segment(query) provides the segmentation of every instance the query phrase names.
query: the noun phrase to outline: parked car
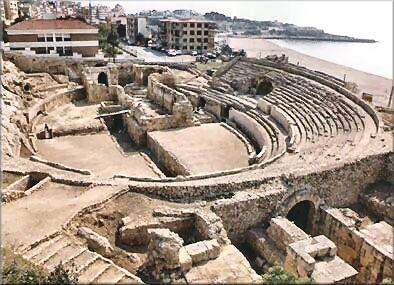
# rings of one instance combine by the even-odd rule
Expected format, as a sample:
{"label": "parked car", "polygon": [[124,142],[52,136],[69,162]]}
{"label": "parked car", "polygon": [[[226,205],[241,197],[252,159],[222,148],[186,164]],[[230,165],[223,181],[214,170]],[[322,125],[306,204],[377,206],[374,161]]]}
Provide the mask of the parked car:
{"label": "parked car", "polygon": [[176,50],[176,55],[182,55],[182,51],[180,50]]}
{"label": "parked car", "polygon": [[167,55],[170,56],[176,56],[177,54],[176,50],[172,49],[170,49],[167,51]]}
{"label": "parked car", "polygon": [[214,54],[209,52],[205,54],[207,55],[206,56],[210,59],[215,59],[217,56]]}
{"label": "parked car", "polygon": [[198,54],[198,52],[194,50],[191,52],[192,57],[193,56],[197,56]]}

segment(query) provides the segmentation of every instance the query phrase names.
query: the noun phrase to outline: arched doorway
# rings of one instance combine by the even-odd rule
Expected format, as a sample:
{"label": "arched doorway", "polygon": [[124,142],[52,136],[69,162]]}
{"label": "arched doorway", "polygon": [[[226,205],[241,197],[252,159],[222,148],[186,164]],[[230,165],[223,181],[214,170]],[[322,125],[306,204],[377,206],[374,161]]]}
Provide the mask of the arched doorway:
{"label": "arched doorway", "polygon": [[273,86],[271,82],[267,80],[262,80],[264,81],[259,82],[257,87],[256,90],[256,95],[261,95],[263,96],[268,94],[273,90]]}
{"label": "arched doorway", "polygon": [[206,104],[206,102],[205,98],[201,97],[199,97],[198,100],[197,105],[197,109],[204,108]]}
{"label": "arched doorway", "polygon": [[299,202],[292,207],[289,211],[286,217],[286,218],[295,223],[295,225],[296,225],[307,233],[312,234],[313,232],[315,220],[315,208],[314,203],[308,200],[304,200],[300,202]]}
{"label": "arched doorway", "polygon": [[107,74],[104,72],[100,72],[98,76],[98,83],[104,84],[104,85],[108,86],[108,81]]}

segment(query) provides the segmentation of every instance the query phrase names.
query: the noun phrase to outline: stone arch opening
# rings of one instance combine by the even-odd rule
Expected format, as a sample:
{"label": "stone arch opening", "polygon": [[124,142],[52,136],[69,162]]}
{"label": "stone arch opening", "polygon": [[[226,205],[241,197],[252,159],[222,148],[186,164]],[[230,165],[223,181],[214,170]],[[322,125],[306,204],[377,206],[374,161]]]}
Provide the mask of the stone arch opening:
{"label": "stone arch opening", "polygon": [[222,110],[222,121],[227,121],[225,120],[229,118],[229,112],[231,107],[230,105],[226,105]]}
{"label": "stone arch opening", "polygon": [[300,228],[306,232],[306,233],[311,234],[313,233],[315,218],[316,211],[315,206],[313,202],[308,200],[304,200],[295,204],[288,212],[286,216],[286,218],[293,222]]}
{"label": "stone arch opening", "polygon": [[259,82],[256,88],[256,95],[261,95],[263,96],[268,94],[273,91],[273,86],[271,82],[268,80],[264,80]]}
{"label": "stone arch opening", "polygon": [[30,82],[29,84],[28,82],[24,84],[23,87],[23,91],[26,92],[30,92],[32,88],[32,85],[31,87]]}
{"label": "stone arch opening", "polygon": [[98,83],[106,85],[108,88],[108,78],[106,73],[104,72],[100,72],[98,76]]}
{"label": "stone arch opening", "polygon": [[205,108],[206,104],[206,99],[202,97],[199,97],[198,100],[197,105],[197,109],[204,108]]}

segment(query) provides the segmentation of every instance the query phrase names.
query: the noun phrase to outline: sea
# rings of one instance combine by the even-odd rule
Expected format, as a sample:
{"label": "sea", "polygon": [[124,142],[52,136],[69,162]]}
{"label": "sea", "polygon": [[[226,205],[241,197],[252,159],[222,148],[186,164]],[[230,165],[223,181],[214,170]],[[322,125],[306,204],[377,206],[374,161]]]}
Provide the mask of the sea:
{"label": "sea", "polygon": [[[389,41],[380,41],[373,43],[341,42],[318,41],[304,40],[267,40],[279,46],[297,51],[304,54],[325,60],[373,74],[392,79],[393,77],[393,54],[392,43]],[[263,47],[259,48],[261,39],[241,38],[229,38],[226,36],[221,36],[218,40],[224,40],[232,47],[238,49],[243,48],[249,56],[258,57],[261,50],[263,54],[269,53]]]}
{"label": "sea", "polygon": [[272,42],[282,47],[292,49],[305,54],[329,61],[339,64],[347,66],[370,73],[393,79],[393,56],[392,43],[388,42],[363,43],[347,42],[308,41],[302,40],[269,40]]}

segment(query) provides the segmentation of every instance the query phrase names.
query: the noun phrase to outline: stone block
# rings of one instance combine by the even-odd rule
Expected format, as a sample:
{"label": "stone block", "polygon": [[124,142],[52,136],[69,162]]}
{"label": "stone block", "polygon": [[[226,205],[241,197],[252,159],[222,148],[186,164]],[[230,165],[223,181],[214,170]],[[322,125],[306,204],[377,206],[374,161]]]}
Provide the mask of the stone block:
{"label": "stone block", "polygon": [[220,253],[220,247],[217,241],[215,240],[205,240],[207,241],[202,241],[187,245],[184,247],[186,251],[192,259],[193,263],[193,264],[197,264],[203,261],[204,261],[218,257]]}
{"label": "stone block", "polygon": [[78,235],[86,239],[88,246],[89,250],[94,251],[104,256],[105,257],[110,257],[114,254],[114,250],[110,243],[109,243],[108,239],[100,235],[89,228],[85,227],[80,227],[78,230]]}
{"label": "stone block", "polygon": [[192,259],[190,255],[188,253],[184,247],[181,247],[179,251],[179,260],[180,268],[182,272],[186,272],[192,268]]}

